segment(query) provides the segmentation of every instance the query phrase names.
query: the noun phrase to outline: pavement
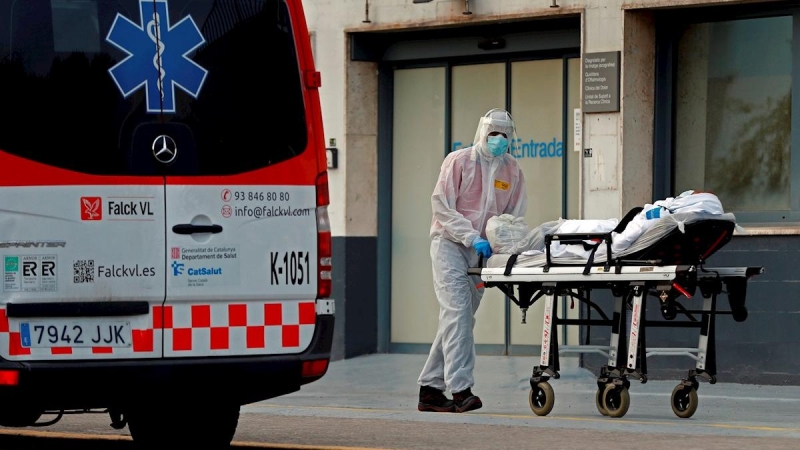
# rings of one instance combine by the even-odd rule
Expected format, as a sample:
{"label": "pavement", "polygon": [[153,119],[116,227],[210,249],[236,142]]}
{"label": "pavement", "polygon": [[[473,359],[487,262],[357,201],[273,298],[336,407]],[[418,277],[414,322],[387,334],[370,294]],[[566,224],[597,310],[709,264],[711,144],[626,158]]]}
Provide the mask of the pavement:
{"label": "pavement", "polygon": [[[477,356],[473,392],[484,401],[481,409],[461,414],[417,412],[418,387],[416,381],[427,355],[377,354],[332,362],[324,377],[294,393],[243,407],[232,448],[254,448],[312,450],[363,450],[367,449],[434,450],[457,448],[462,450],[515,449],[535,446],[551,449],[593,449],[604,446],[673,450],[677,445],[684,449],[800,449],[800,386],[777,386],[732,384],[721,380],[713,385],[703,382],[699,386],[699,408],[691,418],[681,420],[671,410],[670,395],[680,380],[631,381],[629,410],[623,418],[612,418],[600,415],[595,406],[596,374],[577,366],[577,359],[561,357],[561,378],[549,380],[555,394],[555,406],[548,416],[536,416],[528,406],[529,376],[538,358],[527,356]],[[39,430],[0,429],[0,450],[80,449],[129,450],[131,442],[127,428],[117,430],[110,428],[108,416],[103,414],[66,415],[59,423]],[[687,370],[692,363],[687,357]]]}
{"label": "pavement", "polygon": [[[539,358],[516,356],[477,356],[473,394],[481,396],[484,408],[463,414],[443,413],[422,413],[416,410],[418,395],[417,377],[427,355],[391,354],[376,354],[332,362],[327,373],[321,380],[305,386],[298,392],[281,397],[245,406],[241,413],[328,418],[381,419],[409,422],[503,425],[518,427],[574,429],[652,434],[684,434],[718,436],[765,437],[797,439],[795,448],[800,448],[800,386],[774,386],[733,384],[720,381],[713,385],[702,381],[698,390],[699,406],[692,418],[680,419],[672,411],[670,404],[671,392],[680,380],[650,380],[643,384],[631,379],[630,407],[624,418],[603,417],[596,409],[594,398],[597,389],[595,373],[578,367],[575,359],[562,357],[561,378],[549,380],[555,393],[555,406],[548,416],[536,416],[528,406],[529,380],[532,368]],[[687,357],[687,371],[691,362]]]}

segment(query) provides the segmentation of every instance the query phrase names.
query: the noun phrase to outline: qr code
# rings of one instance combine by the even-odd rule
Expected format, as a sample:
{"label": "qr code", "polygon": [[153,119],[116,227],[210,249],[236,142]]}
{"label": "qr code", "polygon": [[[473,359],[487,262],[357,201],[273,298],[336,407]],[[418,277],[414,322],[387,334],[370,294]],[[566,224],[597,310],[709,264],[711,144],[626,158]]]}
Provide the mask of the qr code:
{"label": "qr code", "polygon": [[76,260],[73,265],[73,269],[74,283],[90,283],[94,282],[95,266],[94,260]]}

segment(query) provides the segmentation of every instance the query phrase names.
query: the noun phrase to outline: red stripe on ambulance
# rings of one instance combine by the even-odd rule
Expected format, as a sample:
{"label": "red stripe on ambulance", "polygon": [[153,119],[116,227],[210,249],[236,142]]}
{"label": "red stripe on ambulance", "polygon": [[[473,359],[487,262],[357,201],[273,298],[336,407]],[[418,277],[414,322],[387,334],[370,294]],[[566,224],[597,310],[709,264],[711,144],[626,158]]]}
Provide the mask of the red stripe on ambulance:
{"label": "red stripe on ambulance", "polygon": [[[152,307],[152,328],[132,330],[132,346],[128,348],[98,347],[79,348],[74,347],[32,348],[22,347],[20,332],[11,331],[5,309],[0,309],[0,343],[4,343],[8,357],[68,357],[78,354],[84,356],[123,355],[128,354],[145,356],[153,353],[160,344],[162,333],[165,345],[165,352],[170,356],[189,356],[197,354],[219,353],[230,354],[273,353],[285,353],[299,351],[309,344],[316,321],[316,306],[314,301],[258,302],[227,304],[182,304]],[[186,323],[177,323],[175,319],[179,314]]]}

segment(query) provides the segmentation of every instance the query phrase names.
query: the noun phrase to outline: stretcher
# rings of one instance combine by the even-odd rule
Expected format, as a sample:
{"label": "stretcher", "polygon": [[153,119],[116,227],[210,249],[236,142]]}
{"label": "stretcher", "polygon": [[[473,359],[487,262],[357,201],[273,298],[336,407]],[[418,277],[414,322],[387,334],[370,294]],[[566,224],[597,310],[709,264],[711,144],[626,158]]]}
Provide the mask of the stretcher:
{"label": "stretcher", "polygon": [[[468,269],[469,274],[480,276],[485,288],[498,288],[521,309],[523,324],[529,308],[539,300],[544,301],[541,355],[530,379],[529,405],[536,415],[543,416],[551,413],[556,397],[548,380],[560,378],[559,355],[567,353],[595,353],[607,358],[607,363],[599,370],[595,400],[597,410],[604,416],[623,417],[630,407],[630,378],[647,383],[647,356],[687,356],[696,363],[673,390],[670,401],[673,412],[680,418],[690,418],[697,411],[699,380],[716,383],[715,317],[730,314],[735,322],[744,322],[748,314],[745,302],[748,281],[765,270],[759,266],[727,267],[706,267],[706,260],[731,240],[736,226],[732,216],[692,213],[661,219],[662,223],[648,230],[624,251],[612,254],[612,233],[621,231],[642,208],[634,208],[620,222],[614,231],[606,233],[549,234],[545,236],[546,252],[534,256],[495,254],[477,267]],[[698,345],[690,348],[652,347],[646,341],[646,330],[651,327],[695,328],[699,330]],[[558,325],[572,326],[603,327],[610,329],[608,345],[558,345]],[[560,297],[571,298],[587,306],[588,317],[573,318],[557,317],[556,300]],[[590,256],[582,260],[573,257],[553,258],[549,249],[556,242],[566,245],[581,245],[591,250]],[[613,311],[608,315],[592,299],[592,291],[605,291],[614,297]],[[648,320],[646,314],[651,297],[660,312],[660,320]],[[696,295],[702,296],[702,309],[692,310],[683,305]],[[719,295],[725,293],[728,307],[720,310]],[[596,311],[598,318],[591,318],[591,311]]]}

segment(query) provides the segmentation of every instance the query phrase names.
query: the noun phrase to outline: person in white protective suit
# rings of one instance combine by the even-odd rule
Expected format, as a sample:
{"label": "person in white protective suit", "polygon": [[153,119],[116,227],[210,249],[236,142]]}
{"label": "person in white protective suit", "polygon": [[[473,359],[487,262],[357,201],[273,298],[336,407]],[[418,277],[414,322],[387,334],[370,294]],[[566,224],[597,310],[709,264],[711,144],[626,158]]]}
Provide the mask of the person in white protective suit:
{"label": "person in white protective suit", "polygon": [[[510,114],[503,109],[492,109],[480,119],[472,146],[450,153],[444,160],[431,199],[433,216],[430,232],[434,290],[440,307],[438,330],[418,380],[420,387],[418,411],[464,412],[480,408],[482,404],[480,398],[472,394],[475,347],[473,335],[474,317],[484,292],[479,276],[468,275],[468,268],[478,266],[480,257],[489,258],[492,252],[484,230],[490,217],[506,213],[521,217],[526,213],[527,203],[524,176],[515,158],[509,153],[510,143],[516,140],[515,124]],[[449,389],[452,394],[452,401],[444,393]]]}

